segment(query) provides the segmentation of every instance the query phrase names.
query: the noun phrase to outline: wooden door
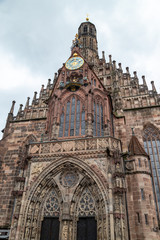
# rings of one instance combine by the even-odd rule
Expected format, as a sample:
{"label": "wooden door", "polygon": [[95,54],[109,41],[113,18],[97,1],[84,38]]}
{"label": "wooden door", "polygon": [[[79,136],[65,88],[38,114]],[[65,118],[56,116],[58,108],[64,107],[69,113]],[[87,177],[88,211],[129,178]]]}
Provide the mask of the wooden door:
{"label": "wooden door", "polygon": [[46,217],[45,217],[42,223],[41,232],[41,236],[40,240],[59,240],[59,220],[58,218]]}
{"label": "wooden door", "polygon": [[94,217],[81,217],[77,223],[77,240],[97,240],[97,223]]}

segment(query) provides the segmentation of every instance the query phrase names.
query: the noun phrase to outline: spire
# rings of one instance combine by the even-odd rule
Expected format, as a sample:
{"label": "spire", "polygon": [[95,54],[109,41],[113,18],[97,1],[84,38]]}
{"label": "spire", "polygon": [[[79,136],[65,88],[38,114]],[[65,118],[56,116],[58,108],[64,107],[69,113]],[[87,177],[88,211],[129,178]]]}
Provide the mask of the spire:
{"label": "spire", "polygon": [[[132,135],[128,148],[131,155],[143,155],[148,157],[148,155],[145,151],[144,149],[135,135]],[[134,134],[134,132],[131,133]]]}
{"label": "spire", "polygon": [[12,105],[9,113],[12,114],[13,114],[14,110],[14,107],[16,102],[13,100],[12,103]]}
{"label": "spire", "polygon": [[152,89],[153,92],[156,92],[156,87],[155,89],[154,81],[151,81]]}
{"label": "spire", "polygon": [[22,110],[23,104],[20,104],[20,106],[18,112],[19,114]]}
{"label": "spire", "polygon": [[129,74],[130,74],[129,69],[129,67],[126,67],[126,73]]}
{"label": "spire", "polygon": [[143,81],[143,85],[146,86],[147,86],[144,74],[142,77]]}
{"label": "spire", "polygon": [[25,108],[28,108],[29,107],[29,103],[30,97],[27,97],[27,99],[26,103]]}

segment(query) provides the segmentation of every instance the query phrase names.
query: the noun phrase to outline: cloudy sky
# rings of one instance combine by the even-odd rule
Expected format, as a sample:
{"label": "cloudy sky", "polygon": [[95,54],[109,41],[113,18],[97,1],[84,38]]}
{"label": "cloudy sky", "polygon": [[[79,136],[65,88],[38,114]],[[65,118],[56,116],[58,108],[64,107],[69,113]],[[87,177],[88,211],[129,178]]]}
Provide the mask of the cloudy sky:
{"label": "cloudy sky", "polygon": [[158,92],[160,92],[160,28],[160,0],[92,0],[44,0],[0,0],[0,131],[4,128],[7,115],[10,109],[12,100],[16,101],[15,115],[21,103],[25,105],[26,100],[28,96],[32,99],[34,91],[39,91],[43,83],[46,87],[48,77],[53,79],[54,74],[62,65],[66,61],[70,54],[70,48],[75,35],[81,22],[85,21],[87,12],[90,18],[90,21],[96,25],[99,49],[99,56],[104,49],[107,60],[109,54],[112,54],[112,59],[122,63],[122,66],[125,72],[126,67],[130,67],[130,73],[136,70],[141,84],[141,76],[145,74],[149,88],[151,88],[150,80],[154,80]]}

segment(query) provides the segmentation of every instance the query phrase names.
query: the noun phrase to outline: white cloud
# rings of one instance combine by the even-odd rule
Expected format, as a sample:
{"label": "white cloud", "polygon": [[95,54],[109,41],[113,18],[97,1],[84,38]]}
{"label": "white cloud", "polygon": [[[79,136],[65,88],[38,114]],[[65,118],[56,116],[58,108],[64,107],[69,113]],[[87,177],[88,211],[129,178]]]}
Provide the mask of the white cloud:
{"label": "white cloud", "polygon": [[5,54],[0,49],[0,64],[1,68],[0,75],[1,82],[0,89],[3,90],[11,89],[14,91],[16,89],[21,87],[27,85],[27,87],[35,87],[36,89],[38,82],[39,84],[43,81],[42,80],[44,81],[43,76],[39,76],[30,71],[30,69],[25,65],[24,65],[17,61],[17,60],[11,53]]}

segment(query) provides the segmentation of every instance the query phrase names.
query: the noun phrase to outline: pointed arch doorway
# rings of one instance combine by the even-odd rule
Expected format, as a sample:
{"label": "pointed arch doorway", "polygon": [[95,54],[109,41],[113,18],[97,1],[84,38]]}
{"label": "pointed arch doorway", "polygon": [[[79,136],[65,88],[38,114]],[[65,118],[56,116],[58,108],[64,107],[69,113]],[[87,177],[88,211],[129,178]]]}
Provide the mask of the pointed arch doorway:
{"label": "pointed arch doorway", "polygon": [[45,217],[42,223],[41,233],[41,237],[40,240],[59,240],[59,218],[53,217]]}
{"label": "pointed arch doorway", "polygon": [[52,190],[46,200],[44,206],[44,218],[42,222],[40,240],[59,240],[59,230],[60,226],[59,217],[59,213],[60,209],[59,202],[57,194],[55,190]]}
{"label": "pointed arch doorway", "polygon": [[88,187],[86,187],[83,191],[81,196],[79,200],[78,209],[78,213],[77,232],[77,240],[97,240],[97,222],[95,217],[96,215],[96,210],[95,201]]}
{"label": "pointed arch doorway", "polygon": [[97,222],[95,218],[96,217],[80,217],[78,222],[77,223],[77,240],[97,240]]}

